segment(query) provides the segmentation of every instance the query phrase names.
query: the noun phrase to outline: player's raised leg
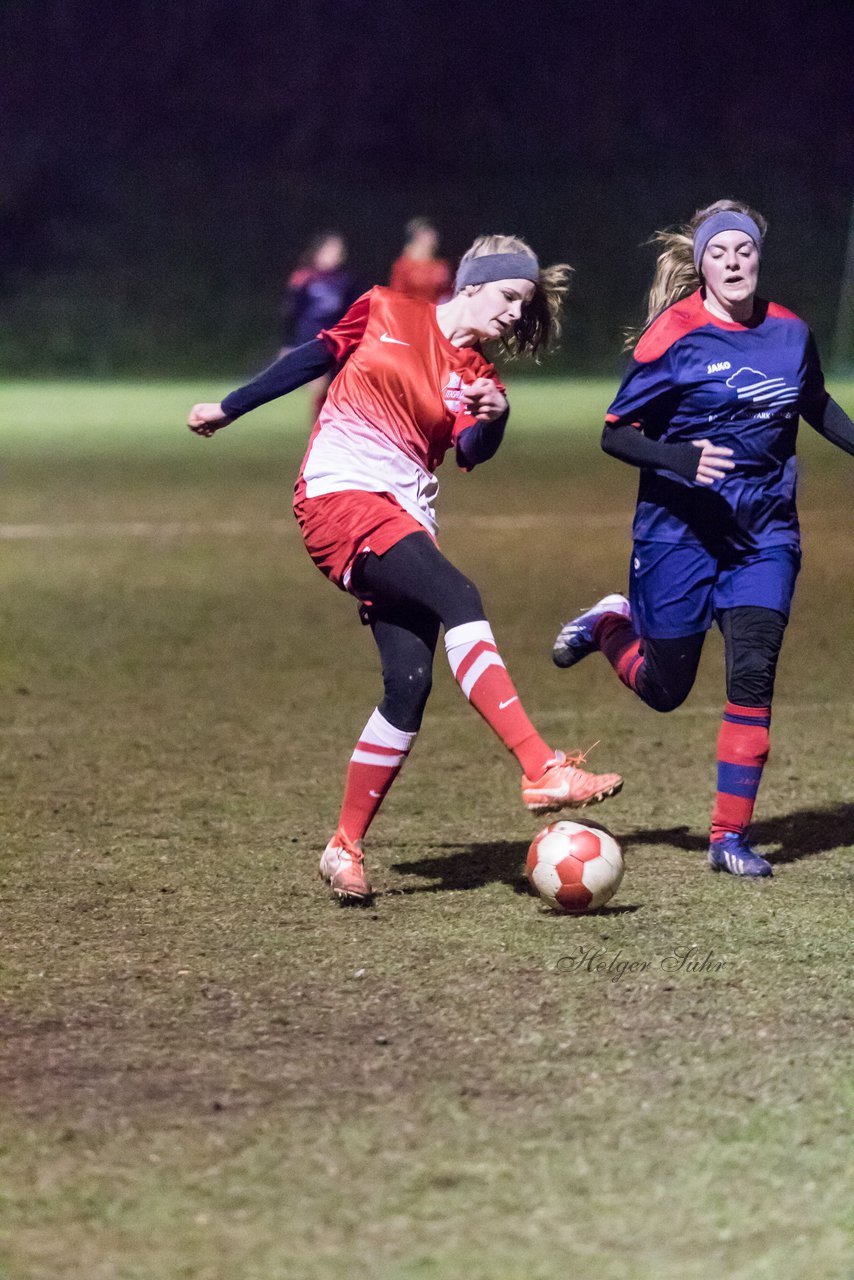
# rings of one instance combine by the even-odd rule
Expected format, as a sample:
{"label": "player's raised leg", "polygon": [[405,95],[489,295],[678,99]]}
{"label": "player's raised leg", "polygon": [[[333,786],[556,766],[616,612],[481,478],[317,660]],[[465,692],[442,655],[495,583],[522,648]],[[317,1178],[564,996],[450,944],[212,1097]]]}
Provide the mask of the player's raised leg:
{"label": "player's raised leg", "polygon": [[583,769],[580,753],[570,757],[556,751],[541,737],[527,715],[497,647],[476,587],[444,557],[427,534],[414,534],[401,540],[382,556],[366,555],[360,571],[360,590],[387,600],[409,600],[429,609],[445,626],[445,645],[452,671],[466,697],[517,759],[523,772],[523,802],[536,813],[585,806],[615,795],[623,784],[619,774],[594,775]]}
{"label": "player's raised leg", "polygon": [[563,669],[569,668],[600,648],[596,636],[598,624],[607,616],[623,619],[630,622],[631,616],[630,604],[626,597],[616,592],[602,598],[595,604],[564,624],[556,636],[552,652],[554,664]]}
{"label": "player's raised leg", "polygon": [[581,808],[601,801],[621,790],[622,780],[616,773],[595,775],[581,768],[582,758],[580,753],[570,757],[551,748],[540,735],[527,715],[495,643],[491,628],[485,618],[451,628],[445,632],[445,647],[453,673],[464,694],[518,761],[523,771],[522,787],[523,801],[528,809],[539,813],[568,808]]}
{"label": "player's raised leg", "polygon": [[622,682],[653,710],[670,712],[682,704],[693,686],[705,637],[713,617],[713,587],[716,568],[715,557],[703,547],[662,544],[634,544],[630,571],[631,601],[618,593],[607,595],[590,608],[564,624],[556,638],[552,657],[557,666],[570,667],[597,650],[601,652]]}

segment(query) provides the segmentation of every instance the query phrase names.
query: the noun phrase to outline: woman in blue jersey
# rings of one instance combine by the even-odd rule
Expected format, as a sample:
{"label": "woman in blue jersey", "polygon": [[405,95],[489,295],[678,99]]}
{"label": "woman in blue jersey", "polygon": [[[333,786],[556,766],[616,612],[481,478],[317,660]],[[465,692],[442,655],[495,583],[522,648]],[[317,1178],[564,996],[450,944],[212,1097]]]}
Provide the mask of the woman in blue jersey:
{"label": "woman in blue jersey", "polygon": [[747,832],[768,751],[774,677],[800,562],[795,449],[799,416],[843,450],[854,455],[854,424],[826,392],[816,346],[807,325],[791,312],[755,295],[766,225],[763,217],[742,203],[721,200],[697,213],[685,228],[655,235],[662,247],[649,297],[649,315],[618,393],[608,413],[601,446],[607,453],[641,469],[628,598],[611,594],[561,628],[552,653],[557,666],[569,667],[599,648],[625,684],[653,709],[668,712],[683,703],[694,682],[706,631],[716,620],[725,641],[727,699],[718,741],[718,781],[708,856],[710,868],[741,876],[769,876],[772,865],[751,848]]}
{"label": "woman in blue jersey", "polygon": [[[314,237],[301,257],[298,265],[289,278],[280,314],[282,344],[280,355],[313,340],[319,331],[332,328],[343,316],[363,290],[347,263],[348,251],[344,237],[336,231],[327,231]],[[325,400],[331,380],[329,374],[312,381],[312,422],[316,419]]]}

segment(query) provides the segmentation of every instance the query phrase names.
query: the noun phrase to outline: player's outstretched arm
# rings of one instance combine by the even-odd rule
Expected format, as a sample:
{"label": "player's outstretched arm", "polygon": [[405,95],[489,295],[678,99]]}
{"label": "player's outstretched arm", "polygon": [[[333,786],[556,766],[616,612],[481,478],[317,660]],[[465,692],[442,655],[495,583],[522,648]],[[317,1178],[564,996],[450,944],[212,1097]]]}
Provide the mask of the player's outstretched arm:
{"label": "player's outstretched arm", "polygon": [[220,404],[205,403],[194,406],[188,420],[189,429],[205,438],[233,422],[238,417],[331,371],[335,365],[335,358],[322,339],[315,339],[281,356],[250,382],[228,394]]}
{"label": "player's outstretched arm", "polygon": [[223,399],[221,407],[223,413],[230,421],[274,399],[282,396],[332,371],[336,365],[335,356],[325,342],[317,338],[282,355],[247,384],[231,392]]}

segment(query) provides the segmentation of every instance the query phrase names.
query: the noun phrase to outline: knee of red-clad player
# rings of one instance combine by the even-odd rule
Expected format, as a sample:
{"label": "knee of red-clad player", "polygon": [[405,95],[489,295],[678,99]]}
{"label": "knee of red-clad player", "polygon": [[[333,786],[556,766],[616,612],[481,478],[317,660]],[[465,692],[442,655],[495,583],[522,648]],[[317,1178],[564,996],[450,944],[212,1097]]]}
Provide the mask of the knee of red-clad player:
{"label": "knee of red-clad player", "polygon": [[384,688],[384,697],[379,709],[381,713],[391,724],[405,732],[416,732],[420,726],[424,710],[432,688],[432,667],[425,662],[417,662],[384,670],[383,674]]}

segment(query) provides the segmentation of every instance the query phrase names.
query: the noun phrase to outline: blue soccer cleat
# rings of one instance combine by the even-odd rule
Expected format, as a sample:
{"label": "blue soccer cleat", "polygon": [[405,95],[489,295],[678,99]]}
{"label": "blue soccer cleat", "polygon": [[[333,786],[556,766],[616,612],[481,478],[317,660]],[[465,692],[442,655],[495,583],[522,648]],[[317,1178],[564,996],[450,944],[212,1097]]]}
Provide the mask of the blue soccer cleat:
{"label": "blue soccer cleat", "polygon": [[566,668],[570,667],[599,648],[593,635],[597,622],[607,614],[615,614],[630,620],[631,614],[629,601],[623,595],[615,593],[606,596],[580,615],[564,624],[554,642],[552,653],[553,662],[559,667]]}
{"label": "blue soccer cleat", "polygon": [[710,844],[708,855],[709,868],[716,872],[725,872],[736,876],[757,877],[770,877],[773,873],[772,864],[752,850],[745,835],[734,833],[727,833],[721,839]]}

